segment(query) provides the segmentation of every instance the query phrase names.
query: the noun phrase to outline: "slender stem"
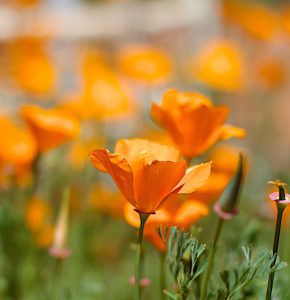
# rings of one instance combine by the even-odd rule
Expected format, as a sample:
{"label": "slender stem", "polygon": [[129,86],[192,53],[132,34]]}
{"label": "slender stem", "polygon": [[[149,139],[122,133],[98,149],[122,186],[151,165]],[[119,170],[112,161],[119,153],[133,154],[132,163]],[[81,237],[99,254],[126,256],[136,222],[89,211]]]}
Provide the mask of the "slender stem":
{"label": "slender stem", "polygon": [[200,300],[206,300],[207,294],[208,285],[210,277],[212,272],[214,260],[217,248],[217,244],[220,236],[223,224],[223,219],[219,217],[218,222],[216,229],[212,246],[209,254],[208,263],[204,276],[202,281],[201,294]]}
{"label": "slender stem", "polygon": [[[277,215],[275,231],[273,246],[273,251],[274,259],[270,267],[272,268],[275,265],[278,251],[280,235],[282,218],[284,209],[285,209],[285,205],[277,203]],[[266,296],[266,300],[271,300],[272,291],[273,287],[275,272],[271,272],[269,275],[268,280],[267,291]]]}
{"label": "slender stem", "polygon": [[160,251],[160,298],[161,300],[165,300],[166,298],[164,292],[163,292],[166,287],[165,266],[165,264],[166,256],[164,252]]}
{"label": "slender stem", "polygon": [[135,298],[136,300],[140,300],[141,298],[141,288],[140,284],[141,274],[141,257],[142,251],[143,233],[145,225],[145,224],[150,214],[143,213],[139,213],[140,219],[140,225],[138,238],[137,243],[136,259],[135,272]]}

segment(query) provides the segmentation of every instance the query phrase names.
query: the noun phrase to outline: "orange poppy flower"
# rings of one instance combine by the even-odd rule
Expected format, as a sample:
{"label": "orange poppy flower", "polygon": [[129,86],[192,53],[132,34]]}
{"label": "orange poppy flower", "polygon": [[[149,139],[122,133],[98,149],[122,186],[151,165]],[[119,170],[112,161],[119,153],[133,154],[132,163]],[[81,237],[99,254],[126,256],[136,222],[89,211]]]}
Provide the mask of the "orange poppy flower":
{"label": "orange poppy flower", "polygon": [[170,76],[172,71],[172,67],[170,59],[165,52],[155,48],[148,46],[136,45],[138,46],[130,46],[122,50],[119,57],[119,64],[122,71],[128,76],[135,79],[148,83],[155,83],[162,82]]}
{"label": "orange poppy flower", "polygon": [[90,70],[85,70],[84,75],[84,88],[78,95],[68,96],[63,102],[62,106],[73,112],[82,119],[103,119],[115,117],[121,117],[129,115],[134,112],[136,108],[128,91],[123,84],[118,76],[108,67],[102,64],[96,64],[90,67]]}
{"label": "orange poppy flower", "polygon": [[223,145],[215,148],[210,154],[209,157],[213,163],[212,168],[211,174],[208,180],[196,191],[189,195],[189,199],[192,199],[200,201],[203,203],[209,203],[218,199],[236,172],[239,160],[239,156],[240,150],[236,148]]}
{"label": "orange poppy flower", "polygon": [[[170,205],[168,205],[164,208],[156,212],[152,217],[148,219],[146,226],[144,230],[144,237],[152,243],[155,247],[161,251],[165,251],[166,248],[163,242],[157,233],[157,229],[161,224],[164,229],[167,226],[176,226],[185,230],[188,230],[191,225],[207,215],[209,211],[207,206],[201,202],[195,201],[182,201],[174,199],[178,201],[172,201]],[[127,223],[134,227],[139,228],[140,224],[140,219],[138,215],[130,204],[126,204],[124,208],[124,216]]]}
{"label": "orange poppy flower", "polygon": [[49,204],[49,203],[38,197],[33,197],[28,203],[26,209],[25,218],[27,226],[32,232],[37,232],[41,230],[44,226],[45,224],[49,223],[51,216],[51,208]]}
{"label": "orange poppy flower", "polygon": [[258,58],[254,65],[254,72],[256,76],[255,77],[256,81],[263,86],[269,88],[276,88],[280,86],[285,82],[286,78],[286,71],[287,69],[284,62],[283,58],[276,56],[263,56]]}
{"label": "orange poppy flower", "polygon": [[33,94],[40,95],[46,94],[52,91],[55,85],[56,77],[56,73],[54,65],[45,48],[46,46],[45,41],[41,39],[19,39],[12,42],[10,46],[11,64],[11,72],[19,87]]}
{"label": "orange poppy flower", "polygon": [[168,131],[177,146],[184,156],[190,158],[194,157],[206,151],[216,142],[223,139],[229,139],[233,137],[243,138],[245,134],[245,130],[233,126],[224,124],[229,112],[228,108],[222,106],[218,107],[214,107],[209,99],[205,96],[198,93],[181,92],[176,90],[171,89],[166,92],[163,97],[161,106],[155,103],[152,104],[152,108],[151,110],[153,118]]}
{"label": "orange poppy flower", "polygon": [[171,194],[184,194],[191,193],[202,185],[210,175],[211,163],[201,164],[187,169],[187,165],[185,161],[178,161],[178,151],[170,146],[166,146],[140,139],[132,139],[130,140],[121,140],[116,144],[115,153],[111,153],[106,149],[95,150],[91,152],[91,159],[94,166],[101,171],[109,173],[122,193],[129,202],[135,207],[138,212],[150,214],[163,207]]}
{"label": "orange poppy flower", "polygon": [[240,49],[230,41],[222,40],[212,41],[204,46],[196,56],[190,61],[191,70],[193,77],[212,88],[223,91],[236,91],[241,89],[244,84],[244,64],[242,54]]}
{"label": "orange poppy flower", "polygon": [[270,40],[274,38],[277,34],[280,28],[280,22],[278,14],[266,6],[255,3],[254,4],[249,1],[225,1],[223,12],[225,19],[236,24],[246,31],[254,37],[263,40]]}
{"label": "orange poppy flower", "polygon": [[80,125],[78,120],[74,116],[67,112],[63,110],[59,109],[44,109],[40,107],[36,106],[23,106],[21,110],[22,116],[28,125],[37,140],[39,151],[43,152],[61,145],[68,141],[73,139],[79,135],[80,129]]}
{"label": "orange poppy flower", "polygon": [[109,215],[113,217],[121,217],[123,214],[123,207],[126,202],[126,201],[123,196],[119,193],[118,192],[114,192],[111,190],[102,186],[97,186],[92,188],[89,195],[89,203],[91,208],[100,214]]}
{"label": "orange poppy flower", "polygon": [[11,166],[15,167],[26,166],[32,163],[37,153],[37,147],[36,142],[33,137],[28,130],[21,128],[17,127],[10,119],[4,117],[0,117],[0,129],[1,133],[0,138],[0,165],[5,166]]}

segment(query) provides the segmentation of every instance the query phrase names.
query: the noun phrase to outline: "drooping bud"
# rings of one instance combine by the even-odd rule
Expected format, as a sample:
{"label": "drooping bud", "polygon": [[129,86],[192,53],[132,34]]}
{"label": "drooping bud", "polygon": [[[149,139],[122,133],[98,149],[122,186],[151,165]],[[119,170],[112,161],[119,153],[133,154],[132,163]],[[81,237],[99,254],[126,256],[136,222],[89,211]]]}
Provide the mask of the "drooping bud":
{"label": "drooping bud", "polygon": [[71,251],[70,249],[66,247],[67,237],[68,227],[69,205],[69,200],[70,194],[68,189],[66,189],[63,194],[62,201],[55,228],[54,235],[53,244],[51,248],[49,250],[50,255],[55,257],[59,259],[62,259],[67,257],[71,255]]}
{"label": "drooping bud", "polygon": [[234,217],[238,212],[237,207],[243,179],[244,167],[243,169],[244,162],[244,158],[242,154],[240,153],[239,157],[239,161],[236,173],[229,183],[227,187],[221,197],[219,201],[215,204],[214,209],[217,214],[223,219],[230,219]]}

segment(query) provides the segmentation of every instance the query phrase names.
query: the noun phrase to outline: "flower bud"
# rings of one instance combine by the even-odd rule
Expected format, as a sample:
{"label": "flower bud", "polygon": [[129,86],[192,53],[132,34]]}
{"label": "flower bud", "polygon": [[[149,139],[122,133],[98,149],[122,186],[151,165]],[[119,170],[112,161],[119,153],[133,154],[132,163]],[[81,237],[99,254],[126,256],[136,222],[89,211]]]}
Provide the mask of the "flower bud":
{"label": "flower bud", "polygon": [[236,173],[228,185],[221,197],[219,201],[215,204],[214,209],[217,214],[223,219],[230,219],[234,217],[237,213],[237,206],[239,198],[240,191],[243,179],[243,174],[244,170],[243,165],[244,158],[242,154],[240,154],[239,157],[239,161]]}

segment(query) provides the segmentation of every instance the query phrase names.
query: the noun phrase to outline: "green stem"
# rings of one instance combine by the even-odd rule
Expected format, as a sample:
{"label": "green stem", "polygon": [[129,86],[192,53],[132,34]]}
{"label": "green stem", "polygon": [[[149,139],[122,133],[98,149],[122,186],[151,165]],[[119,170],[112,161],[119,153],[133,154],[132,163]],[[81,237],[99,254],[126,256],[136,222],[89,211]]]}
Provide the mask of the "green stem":
{"label": "green stem", "polygon": [[165,300],[166,298],[164,292],[163,292],[166,287],[165,267],[166,255],[165,253],[161,251],[160,254],[160,298],[161,300]]}
{"label": "green stem", "polygon": [[140,221],[140,225],[138,238],[137,243],[136,259],[135,274],[135,300],[140,300],[141,298],[141,288],[140,284],[141,274],[141,257],[142,251],[143,233],[145,225],[145,224],[150,214],[144,213],[140,213],[139,211]]}
{"label": "green stem", "polygon": [[[277,203],[277,215],[275,231],[273,246],[273,251],[274,259],[270,267],[272,268],[275,265],[278,251],[280,235],[281,227],[283,212],[285,208],[285,205]],[[266,296],[266,300],[271,300],[272,291],[273,287],[275,272],[271,272],[269,275],[268,280],[267,291]]]}
{"label": "green stem", "polygon": [[208,285],[211,274],[212,273],[214,260],[217,248],[217,244],[220,236],[223,224],[223,219],[219,217],[218,222],[216,229],[212,246],[209,254],[208,263],[204,276],[202,281],[201,294],[200,300],[206,300],[207,294]]}

